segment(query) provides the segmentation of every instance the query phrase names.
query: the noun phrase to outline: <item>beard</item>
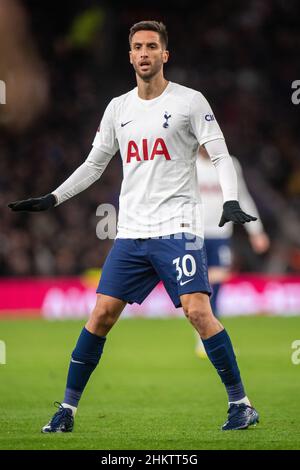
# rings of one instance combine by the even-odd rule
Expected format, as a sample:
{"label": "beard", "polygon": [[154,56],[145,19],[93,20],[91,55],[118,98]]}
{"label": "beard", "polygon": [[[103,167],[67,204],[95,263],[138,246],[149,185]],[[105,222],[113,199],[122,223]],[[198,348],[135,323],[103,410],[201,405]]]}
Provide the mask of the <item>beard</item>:
{"label": "beard", "polygon": [[152,79],[153,77],[159,73],[162,67],[162,66],[161,62],[160,64],[156,64],[151,66],[148,71],[143,72],[137,65],[133,65],[135,71],[138,77],[143,80],[148,81]]}

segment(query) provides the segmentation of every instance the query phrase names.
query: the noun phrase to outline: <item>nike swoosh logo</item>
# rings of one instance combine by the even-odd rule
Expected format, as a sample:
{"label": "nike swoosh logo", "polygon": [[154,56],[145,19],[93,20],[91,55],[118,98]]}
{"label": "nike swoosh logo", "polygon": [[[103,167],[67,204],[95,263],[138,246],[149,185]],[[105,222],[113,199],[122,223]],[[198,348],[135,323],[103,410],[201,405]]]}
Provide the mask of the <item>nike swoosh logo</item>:
{"label": "nike swoosh logo", "polygon": [[72,363],[85,364],[84,362],[74,360],[72,357],[71,360]]}
{"label": "nike swoosh logo", "polygon": [[180,281],[180,285],[182,286],[194,280],[194,278],[190,279],[186,281],[182,282],[183,281]]}
{"label": "nike swoosh logo", "polygon": [[129,123],[133,121],[134,120],[131,120],[124,123],[121,123],[121,127],[123,127],[127,125]]}

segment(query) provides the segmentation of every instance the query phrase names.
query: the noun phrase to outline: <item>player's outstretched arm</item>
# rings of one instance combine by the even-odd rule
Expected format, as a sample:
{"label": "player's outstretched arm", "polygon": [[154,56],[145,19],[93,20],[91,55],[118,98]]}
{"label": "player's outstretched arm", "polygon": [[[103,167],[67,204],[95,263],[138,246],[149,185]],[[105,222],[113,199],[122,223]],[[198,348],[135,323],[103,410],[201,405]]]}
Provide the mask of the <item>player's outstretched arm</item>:
{"label": "player's outstretched arm", "polygon": [[36,212],[43,211],[55,206],[57,202],[55,195],[50,193],[44,196],[35,198],[29,198],[29,199],[12,202],[8,204],[12,211],[23,211]]}
{"label": "player's outstretched arm", "polygon": [[118,143],[116,138],[114,125],[112,115],[113,104],[114,100],[112,100],[107,107],[101,122],[101,131],[99,126],[92,148],[87,158],[70,176],[70,177],[51,193],[41,197],[17,201],[7,204],[14,211],[27,211],[34,212],[43,211],[60,204],[83,191],[100,178],[109,162],[118,150]]}
{"label": "player's outstretched arm", "polygon": [[70,177],[56,189],[51,193],[41,197],[12,202],[7,205],[14,211],[25,211],[34,212],[43,211],[60,204],[65,201],[73,197],[87,188],[100,178],[112,156],[99,149],[93,147],[86,161],[79,167],[78,167]]}

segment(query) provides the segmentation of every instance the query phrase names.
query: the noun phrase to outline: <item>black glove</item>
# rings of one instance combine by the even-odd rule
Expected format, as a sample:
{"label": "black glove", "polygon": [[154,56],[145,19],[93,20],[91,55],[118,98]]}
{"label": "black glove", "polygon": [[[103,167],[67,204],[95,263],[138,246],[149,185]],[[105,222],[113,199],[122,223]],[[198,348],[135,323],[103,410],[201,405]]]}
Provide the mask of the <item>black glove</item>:
{"label": "black glove", "polygon": [[246,222],[254,221],[258,219],[257,218],[247,214],[241,209],[238,201],[232,200],[233,201],[228,201],[223,204],[223,212],[219,223],[219,227],[225,226],[224,225],[224,224],[230,221],[231,221],[238,224],[243,224]]}
{"label": "black glove", "polygon": [[26,200],[16,201],[8,204],[12,211],[27,211],[34,212],[43,211],[48,209],[54,206],[57,202],[56,197],[52,194],[48,194],[41,197],[35,198],[31,198]]}

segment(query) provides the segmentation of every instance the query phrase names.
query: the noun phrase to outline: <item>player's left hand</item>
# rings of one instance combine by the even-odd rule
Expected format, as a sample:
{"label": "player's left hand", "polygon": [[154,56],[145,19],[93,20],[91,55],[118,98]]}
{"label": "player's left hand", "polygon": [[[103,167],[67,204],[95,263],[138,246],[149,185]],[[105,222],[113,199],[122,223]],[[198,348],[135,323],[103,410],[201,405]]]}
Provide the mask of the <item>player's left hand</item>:
{"label": "player's left hand", "polygon": [[224,225],[224,224],[230,221],[231,221],[237,224],[244,224],[244,223],[257,220],[257,217],[254,217],[248,214],[247,214],[241,209],[238,201],[233,200],[231,201],[226,201],[223,205],[223,212],[219,223],[219,227],[225,226]]}

